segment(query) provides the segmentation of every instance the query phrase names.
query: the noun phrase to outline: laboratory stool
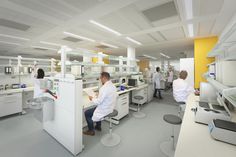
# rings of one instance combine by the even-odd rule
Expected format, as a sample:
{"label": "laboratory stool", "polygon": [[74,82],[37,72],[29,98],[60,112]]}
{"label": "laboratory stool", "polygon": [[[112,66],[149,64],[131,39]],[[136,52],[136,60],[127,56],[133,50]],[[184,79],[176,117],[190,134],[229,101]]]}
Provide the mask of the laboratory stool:
{"label": "laboratory stool", "polygon": [[112,132],[112,118],[118,115],[118,111],[117,110],[113,110],[113,112],[108,115],[104,117],[106,119],[107,117],[110,124],[109,125],[109,133],[103,136],[101,140],[101,143],[105,146],[110,147],[118,145],[120,142],[120,136]]}
{"label": "laboratory stool", "polygon": [[169,114],[167,114],[163,116],[163,120],[170,124],[172,124],[172,133],[171,140],[169,141],[165,141],[160,144],[160,148],[163,153],[169,157],[174,157],[175,147],[175,143],[174,128],[175,125],[180,125],[182,123],[182,119],[179,117],[175,115]]}
{"label": "laboratory stool", "polygon": [[[134,112],[133,115],[135,118],[143,118],[147,115],[146,114],[140,111],[140,105],[142,104],[138,103],[136,104],[138,105],[137,112]],[[135,99],[139,101],[143,100],[145,98],[142,96],[134,96],[134,100]]]}
{"label": "laboratory stool", "polygon": [[186,107],[186,103],[184,102],[177,102],[178,104],[179,109],[178,110],[178,115],[180,118],[182,112],[183,114],[184,112]]}

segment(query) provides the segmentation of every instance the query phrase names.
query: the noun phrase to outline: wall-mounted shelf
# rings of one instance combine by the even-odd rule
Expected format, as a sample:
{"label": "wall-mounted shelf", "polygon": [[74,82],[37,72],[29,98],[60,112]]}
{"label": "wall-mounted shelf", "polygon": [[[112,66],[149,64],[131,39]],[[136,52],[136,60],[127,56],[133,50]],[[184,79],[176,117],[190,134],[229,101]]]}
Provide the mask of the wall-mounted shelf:
{"label": "wall-mounted shelf", "polygon": [[207,81],[213,86],[220,92],[221,92],[222,94],[223,90],[230,88],[227,86],[226,86],[219,82],[211,78],[207,78]]}
{"label": "wall-mounted shelf", "polygon": [[223,96],[233,105],[234,105],[235,108],[236,106],[236,88],[228,88],[230,89],[225,89],[223,92]]}

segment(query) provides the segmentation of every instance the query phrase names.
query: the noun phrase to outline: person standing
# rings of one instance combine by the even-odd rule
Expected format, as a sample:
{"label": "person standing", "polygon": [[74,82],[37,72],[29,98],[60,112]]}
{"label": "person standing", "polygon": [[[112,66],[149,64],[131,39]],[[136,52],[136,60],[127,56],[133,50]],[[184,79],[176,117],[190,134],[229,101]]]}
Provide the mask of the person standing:
{"label": "person standing", "polygon": [[153,76],[153,80],[155,89],[154,93],[154,97],[157,97],[156,95],[158,91],[158,96],[159,99],[163,99],[162,95],[161,94],[161,80],[163,80],[163,77],[161,73],[160,72],[160,67],[157,67],[156,70],[156,72]]}
{"label": "person standing", "polygon": [[168,84],[167,89],[171,89],[173,84],[173,78],[174,74],[172,68],[170,68],[168,73],[167,86]]}
{"label": "person standing", "polygon": [[[86,111],[85,112],[85,116],[88,126],[88,130],[84,132],[82,132],[86,135],[94,136],[95,135],[95,131],[93,130],[101,131],[101,120],[107,115],[113,112],[114,108],[115,108],[117,96],[117,92],[116,88],[112,82],[110,80],[110,74],[106,72],[102,72],[100,76],[100,81],[101,79],[102,86],[99,90],[98,97],[95,97],[89,96],[90,101],[91,101],[97,106]],[[94,128],[94,122],[96,122],[96,126]]]}

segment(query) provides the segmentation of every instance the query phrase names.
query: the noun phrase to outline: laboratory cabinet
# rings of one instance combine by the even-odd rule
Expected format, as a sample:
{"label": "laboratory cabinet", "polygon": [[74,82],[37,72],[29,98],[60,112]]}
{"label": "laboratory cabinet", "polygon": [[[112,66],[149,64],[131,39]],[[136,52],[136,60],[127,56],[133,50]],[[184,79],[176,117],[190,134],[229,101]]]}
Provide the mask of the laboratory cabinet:
{"label": "laboratory cabinet", "polygon": [[128,115],[129,111],[129,94],[128,92],[123,94],[122,94],[118,96],[117,100],[117,104],[116,104],[115,108],[118,112],[118,115],[112,119],[119,120],[125,116]]}
{"label": "laboratory cabinet", "polygon": [[13,114],[22,112],[22,94],[20,91],[19,93],[15,93],[1,94],[0,97],[0,117],[1,117]]}

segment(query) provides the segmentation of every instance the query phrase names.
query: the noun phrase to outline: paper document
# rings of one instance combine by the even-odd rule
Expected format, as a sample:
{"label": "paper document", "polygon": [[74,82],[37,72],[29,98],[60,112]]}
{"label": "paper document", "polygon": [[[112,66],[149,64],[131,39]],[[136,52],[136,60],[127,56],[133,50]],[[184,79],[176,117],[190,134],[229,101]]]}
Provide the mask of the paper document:
{"label": "paper document", "polygon": [[96,97],[96,93],[92,90],[85,90],[86,94],[89,96]]}

